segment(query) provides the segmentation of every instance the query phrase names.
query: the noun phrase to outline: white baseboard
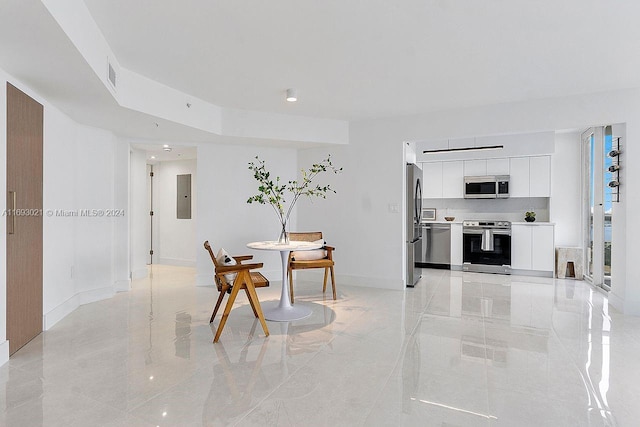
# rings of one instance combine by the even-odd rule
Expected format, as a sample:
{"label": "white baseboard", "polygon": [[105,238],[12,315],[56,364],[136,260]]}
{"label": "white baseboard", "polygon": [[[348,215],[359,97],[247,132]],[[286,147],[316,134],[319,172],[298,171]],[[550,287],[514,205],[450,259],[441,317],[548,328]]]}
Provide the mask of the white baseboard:
{"label": "white baseboard", "polygon": [[[403,290],[405,287],[402,279],[384,279],[373,277],[368,277],[348,275],[336,274],[335,277],[337,290],[341,284],[352,286],[364,287],[380,289]],[[316,270],[296,271],[295,273],[297,278],[298,276],[303,280],[310,280],[322,282],[324,275],[324,269],[314,269]],[[328,286],[330,286],[330,276],[328,279]]]}
{"label": "white baseboard", "polygon": [[213,271],[211,275],[196,275],[196,286],[199,287],[208,287],[215,286],[214,280],[213,277]]}
{"label": "white baseboard", "polygon": [[609,303],[618,311],[625,315],[640,316],[640,301],[636,300],[623,299],[613,291],[609,291],[608,294]]}
{"label": "white baseboard", "polygon": [[114,289],[110,287],[106,287],[97,289],[81,292],[68,299],[47,313],[43,315],[43,330],[48,330],[58,322],[72,312],[81,305],[106,299],[113,297],[115,293]]}
{"label": "white baseboard", "polygon": [[553,278],[554,276],[554,272],[552,271],[527,270],[526,270],[512,269],[511,271],[511,275],[525,276],[534,277],[544,277]]}
{"label": "white baseboard", "polygon": [[611,306],[612,306],[618,311],[621,313],[624,313],[624,300],[613,291],[610,291],[608,297],[609,302]]}
{"label": "white baseboard", "polygon": [[125,292],[130,290],[131,288],[131,281],[130,279],[127,279],[123,280],[119,280],[114,283],[114,288],[116,292]]}
{"label": "white baseboard", "polygon": [[167,258],[159,258],[157,264],[177,266],[188,267],[196,267],[196,261],[194,260],[185,259]]}
{"label": "white baseboard", "polygon": [[133,280],[145,278],[148,276],[148,271],[147,266],[143,268],[137,269],[132,271],[131,274],[131,279]]}
{"label": "white baseboard", "polygon": [[10,341],[6,340],[4,342],[0,343],[0,367],[9,361],[9,342]]}

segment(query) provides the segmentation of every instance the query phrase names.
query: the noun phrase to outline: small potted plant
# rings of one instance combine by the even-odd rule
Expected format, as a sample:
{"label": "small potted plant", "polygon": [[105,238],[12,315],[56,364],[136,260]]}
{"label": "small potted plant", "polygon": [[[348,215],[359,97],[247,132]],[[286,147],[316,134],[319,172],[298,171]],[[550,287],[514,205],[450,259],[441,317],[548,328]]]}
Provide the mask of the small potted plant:
{"label": "small potted plant", "polygon": [[535,220],[536,213],[532,211],[527,211],[525,214],[525,218],[524,218],[526,222],[534,222]]}

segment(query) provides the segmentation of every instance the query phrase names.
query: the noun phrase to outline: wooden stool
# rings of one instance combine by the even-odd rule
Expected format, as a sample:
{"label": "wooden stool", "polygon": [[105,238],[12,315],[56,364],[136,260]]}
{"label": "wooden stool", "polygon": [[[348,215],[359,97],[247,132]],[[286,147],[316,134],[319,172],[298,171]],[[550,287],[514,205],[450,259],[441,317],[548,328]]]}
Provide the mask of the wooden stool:
{"label": "wooden stool", "polygon": [[582,248],[572,247],[556,247],[556,278],[570,278],[578,280],[583,280],[583,252]]}

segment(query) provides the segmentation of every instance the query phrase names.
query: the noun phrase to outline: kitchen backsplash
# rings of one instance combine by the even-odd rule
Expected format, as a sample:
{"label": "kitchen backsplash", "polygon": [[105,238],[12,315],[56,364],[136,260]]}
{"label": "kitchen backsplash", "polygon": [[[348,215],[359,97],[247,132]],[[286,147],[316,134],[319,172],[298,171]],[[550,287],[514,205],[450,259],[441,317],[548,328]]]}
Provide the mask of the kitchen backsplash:
{"label": "kitchen backsplash", "polygon": [[456,221],[479,219],[488,219],[503,220],[515,222],[524,222],[525,212],[530,211],[536,212],[536,222],[549,222],[549,198],[542,198],[519,198],[497,199],[423,199],[423,208],[436,208],[436,220],[444,220],[444,216],[452,216],[456,218]]}

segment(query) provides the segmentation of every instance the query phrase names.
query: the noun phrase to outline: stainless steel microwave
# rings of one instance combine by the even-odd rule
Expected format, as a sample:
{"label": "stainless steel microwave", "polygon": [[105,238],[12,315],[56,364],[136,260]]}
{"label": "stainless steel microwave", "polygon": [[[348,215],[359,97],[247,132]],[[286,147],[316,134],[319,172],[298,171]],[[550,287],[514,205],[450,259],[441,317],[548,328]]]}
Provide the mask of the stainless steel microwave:
{"label": "stainless steel microwave", "polygon": [[498,175],[496,176],[464,176],[464,198],[478,199],[499,198],[509,198],[509,175]]}

